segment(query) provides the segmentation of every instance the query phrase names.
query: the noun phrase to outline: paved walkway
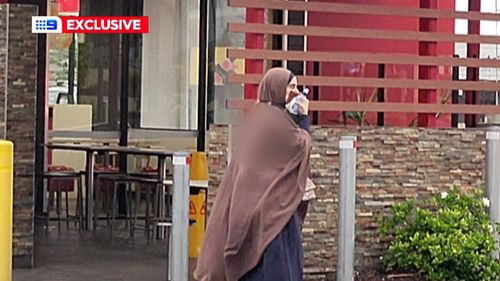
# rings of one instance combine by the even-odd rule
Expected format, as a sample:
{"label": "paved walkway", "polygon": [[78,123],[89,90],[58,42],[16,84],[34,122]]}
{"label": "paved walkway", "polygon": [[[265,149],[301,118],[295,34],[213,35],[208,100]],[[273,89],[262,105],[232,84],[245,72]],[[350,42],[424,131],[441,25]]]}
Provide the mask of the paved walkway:
{"label": "paved walkway", "polygon": [[[77,230],[71,229],[67,231],[65,224],[59,234],[57,229],[53,229],[46,235],[43,229],[37,227],[35,238],[35,269],[15,269],[13,281],[87,281],[91,280],[102,281],[166,281],[166,244],[162,241],[151,244],[146,243],[142,233],[138,232],[134,241],[129,241],[123,232],[123,238],[115,237],[111,243],[106,227],[102,228],[96,235],[86,234],[82,235]],[[114,232],[117,236],[121,234]]]}

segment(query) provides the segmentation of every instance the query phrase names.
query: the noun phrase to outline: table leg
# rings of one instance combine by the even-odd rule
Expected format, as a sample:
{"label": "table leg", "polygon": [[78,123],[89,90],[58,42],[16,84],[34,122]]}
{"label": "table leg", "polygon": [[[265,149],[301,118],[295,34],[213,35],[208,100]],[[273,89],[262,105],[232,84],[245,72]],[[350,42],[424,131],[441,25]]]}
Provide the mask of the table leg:
{"label": "table leg", "polygon": [[86,230],[93,230],[94,226],[93,224],[94,206],[94,171],[95,157],[93,151],[87,151],[86,156],[86,195]]}
{"label": "table leg", "polygon": [[159,195],[158,214],[159,224],[157,227],[157,239],[163,240],[165,235],[165,226],[161,225],[164,223],[166,215],[165,214],[165,194],[166,196],[165,187],[166,187],[163,183],[166,177],[165,173],[166,167],[166,157],[160,156],[158,159],[158,170],[159,190]]}
{"label": "table leg", "polygon": [[103,154],[103,163],[105,167],[108,167],[110,164],[109,158],[110,156],[109,151],[105,151]]}

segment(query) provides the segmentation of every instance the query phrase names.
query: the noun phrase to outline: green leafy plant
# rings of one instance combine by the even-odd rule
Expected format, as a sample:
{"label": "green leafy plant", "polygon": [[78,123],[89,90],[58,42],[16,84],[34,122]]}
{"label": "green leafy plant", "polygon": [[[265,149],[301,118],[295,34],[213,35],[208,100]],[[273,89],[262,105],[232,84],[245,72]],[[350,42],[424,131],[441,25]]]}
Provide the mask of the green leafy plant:
{"label": "green leafy plant", "polygon": [[478,190],[471,194],[462,193],[456,188],[448,193],[444,192],[435,196],[428,200],[420,208],[413,199],[391,207],[392,215],[382,219],[380,229],[382,236],[392,238],[389,248],[381,260],[387,271],[418,272],[428,280],[433,281],[445,281],[472,280],[477,281],[498,280],[500,276],[500,263],[492,256],[498,249],[491,224],[484,208],[489,206],[489,202]]}
{"label": "green leafy plant", "polygon": [[[345,127],[347,125],[347,121],[350,120],[354,122],[358,126],[362,127],[367,125],[370,126],[370,125],[366,118],[367,113],[364,111],[343,111],[341,115],[337,120],[328,120],[334,122],[343,122]],[[356,100],[356,102],[361,103],[365,103],[374,102],[377,96],[377,89],[373,89],[370,94],[368,89],[355,88],[354,93]]]}
{"label": "green leafy plant", "polygon": [[[438,93],[439,99],[439,103],[443,105],[447,104],[450,102],[452,95],[452,91],[450,90],[439,90]],[[408,126],[411,127],[418,127],[418,117],[415,117],[409,124]],[[441,112],[437,112],[435,115],[435,118],[438,119],[442,114]]]}

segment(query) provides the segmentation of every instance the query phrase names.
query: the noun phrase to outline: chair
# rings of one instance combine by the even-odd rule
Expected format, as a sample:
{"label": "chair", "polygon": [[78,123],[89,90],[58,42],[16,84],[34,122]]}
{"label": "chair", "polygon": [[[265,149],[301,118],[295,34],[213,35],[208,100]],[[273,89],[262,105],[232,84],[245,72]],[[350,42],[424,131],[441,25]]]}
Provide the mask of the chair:
{"label": "chair", "polygon": [[[79,230],[83,229],[83,212],[82,173],[80,172],[76,172],[71,168],[63,166],[49,166],[47,172],[44,172],[43,177],[48,180],[48,185],[49,199],[54,192],[56,195],[56,209],[58,224],[58,231],[60,231],[61,214],[61,201],[62,193],[65,193],[66,213],[66,220],[67,226],[69,229],[69,220],[77,220],[79,223]],[[68,193],[74,191],[74,181],[77,180],[77,203],[75,212],[75,216],[72,219],[69,214],[69,197]],[[51,201],[47,206],[46,227],[46,231],[48,231],[50,218],[51,205]]]}
{"label": "chair", "polygon": [[[111,219],[109,222],[109,212],[108,215],[108,224],[110,232],[110,239],[113,240],[113,234],[116,216],[117,203],[117,199],[118,189],[124,185],[125,185],[126,202],[127,206],[126,224],[125,229],[129,228],[130,224],[131,216],[131,189],[130,184],[133,180],[125,174],[113,173],[105,174],[100,176],[101,180],[107,181],[112,183],[111,196],[112,199],[111,204],[111,211],[110,213]],[[109,200],[107,203],[109,204]]]}
{"label": "chair", "polygon": [[[110,234],[112,240],[116,216],[117,204],[117,196],[119,188],[125,186],[125,191],[127,208],[126,221],[125,229],[130,229],[130,237],[133,238],[135,229],[135,221],[137,218],[137,211],[138,203],[136,203],[134,207],[135,211],[132,211],[132,188],[131,184],[135,182],[143,182],[143,181],[156,183],[156,179],[149,178],[119,173],[108,173],[100,176],[100,180],[109,182],[113,183],[111,191],[111,220],[109,224]],[[140,195],[137,189],[136,191],[136,201],[139,201],[138,198]]]}
{"label": "chair", "polygon": [[[172,225],[171,220],[171,195],[167,185],[163,183],[159,183],[157,177],[158,169],[150,166],[147,166],[142,169],[140,174],[133,174],[139,177],[138,178],[139,186],[136,194],[135,207],[132,220],[132,230],[138,229],[135,224],[137,220],[137,209],[140,199],[140,194],[145,191],[145,226],[144,230],[149,243],[152,232],[153,240],[156,233],[156,227],[159,226],[165,227],[167,236],[169,233]],[[167,197],[165,201],[166,203],[165,210],[167,218],[161,221],[159,220],[158,213],[158,208],[160,201],[160,195],[159,188],[167,188],[165,196]],[[132,231],[132,237],[134,235]]]}
{"label": "chair", "polygon": [[107,165],[109,166],[96,166],[94,174],[95,179],[94,197],[95,198],[94,205],[94,219],[93,217],[94,230],[97,225],[98,217],[97,206],[96,202],[101,198],[102,207],[106,212],[106,218],[108,227],[110,223],[111,210],[109,209],[109,205],[111,194],[113,190],[114,186],[112,179],[105,178],[105,176],[110,175],[116,175],[120,174],[118,167]]}

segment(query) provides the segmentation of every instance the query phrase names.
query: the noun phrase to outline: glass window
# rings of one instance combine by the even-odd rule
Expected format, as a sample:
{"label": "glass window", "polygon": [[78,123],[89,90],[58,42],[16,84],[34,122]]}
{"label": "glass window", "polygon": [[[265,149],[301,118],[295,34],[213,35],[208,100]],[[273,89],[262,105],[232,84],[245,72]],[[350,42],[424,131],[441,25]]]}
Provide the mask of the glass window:
{"label": "glass window", "polygon": [[[111,131],[120,129],[119,128],[121,81],[122,78],[121,73],[122,68],[128,66],[122,61],[121,54],[123,35],[117,34],[87,34],[79,38],[78,60],[79,104],[88,104],[92,105],[92,126],[93,130],[100,130]],[[126,15],[125,1],[114,1],[82,0],[80,15],[85,16],[113,16]],[[137,9],[129,9],[134,11],[134,14],[141,14]],[[131,1],[128,5],[135,6],[131,3],[142,2],[140,1]]]}
{"label": "glass window", "polygon": [[236,121],[238,116],[241,112],[238,110],[231,110],[226,108],[226,101],[229,99],[243,99],[244,88],[241,84],[229,83],[229,76],[233,74],[244,74],[245,70],[245,60],[241,59],[231,59],[227,57],[227,48],[245,48],[245,35],[242,33],[229,32],[228,27],[228,23],[235,22],[245,22],[245,9],[240,8],[228,7],[228,0],[214,0],[209,2],[209,35],[209,58],[212,58],[208,62],[212,76],[210,82],[207,86],[212,88],[208,93],[208,105],[207,107],[209,123],[224,124],[232,123]]}
{"label": "glass window", "polygon": [[[54,123],[54,130],[80,131],[80,127],[71,126],[72,122],[76,124],[83,119],[88,119],[88,125],[93,130],[117,130],[119,121],[120,65],[120,57],[121,35],[91,34],[49,34],[49,88],[48,103],[53,113]],[[123,15],[124,7],[122,1],[111,1],[81,0],[80,11],[72,11],[77,15],[89,16],[106,15]],[[50,1],[50,7],[51,15],[58,15],[62,8],[57,1]],[[54,106],[57,104],[77,104],[81,106]],[[60,127],[60,119],[65,119],[66,126]],[[78,112],[78,114],[71,114],[71,112]]]}
{"label": "glass window", "polygon": [[[140,124],[133,124],[142,128],[179,129],[195,130],[197,126],[197,101],[198,91],[197,87],[198,59],[198,50],[199,0],[144,0],[144,15],[149,17],[149,33],[143,36],[142,49],[142,62],[140,106]],[[137,110],[139,105],[135,104]]]}
{"label": "glass window", "polygon": [[[49,105],[60,103],[74,103],[86,108],[91,131],[118,131],[120,120],[120,101],[122,90],[123,71],[128,70],[128,126],[134,128],[197,130],[198,92],[198,52],[199,0],[136,0],[130,1],[108,0],[82,0],[79,12],[79,16],[101,16],[144,15],[149,17],[149,33],[128,35],[112,34],[76,34],[72,45],[72,36],[67,34],[53,35],[50,42],[50,74]],[[52,15],[58,15],[58,2],[51,2]],[[123,47],[128,48],[128,61],[123,61]],[[70,81],[74,82],[73,94],[68,94]],[[72,125],[63,129],[72,130]],[[77,106],[66,111],[77,110]],[[75,78],[71,79],[72,68]],[[123,40],[128,37],[128,42]],[[66,121],[71,124],[71,120]]]}

